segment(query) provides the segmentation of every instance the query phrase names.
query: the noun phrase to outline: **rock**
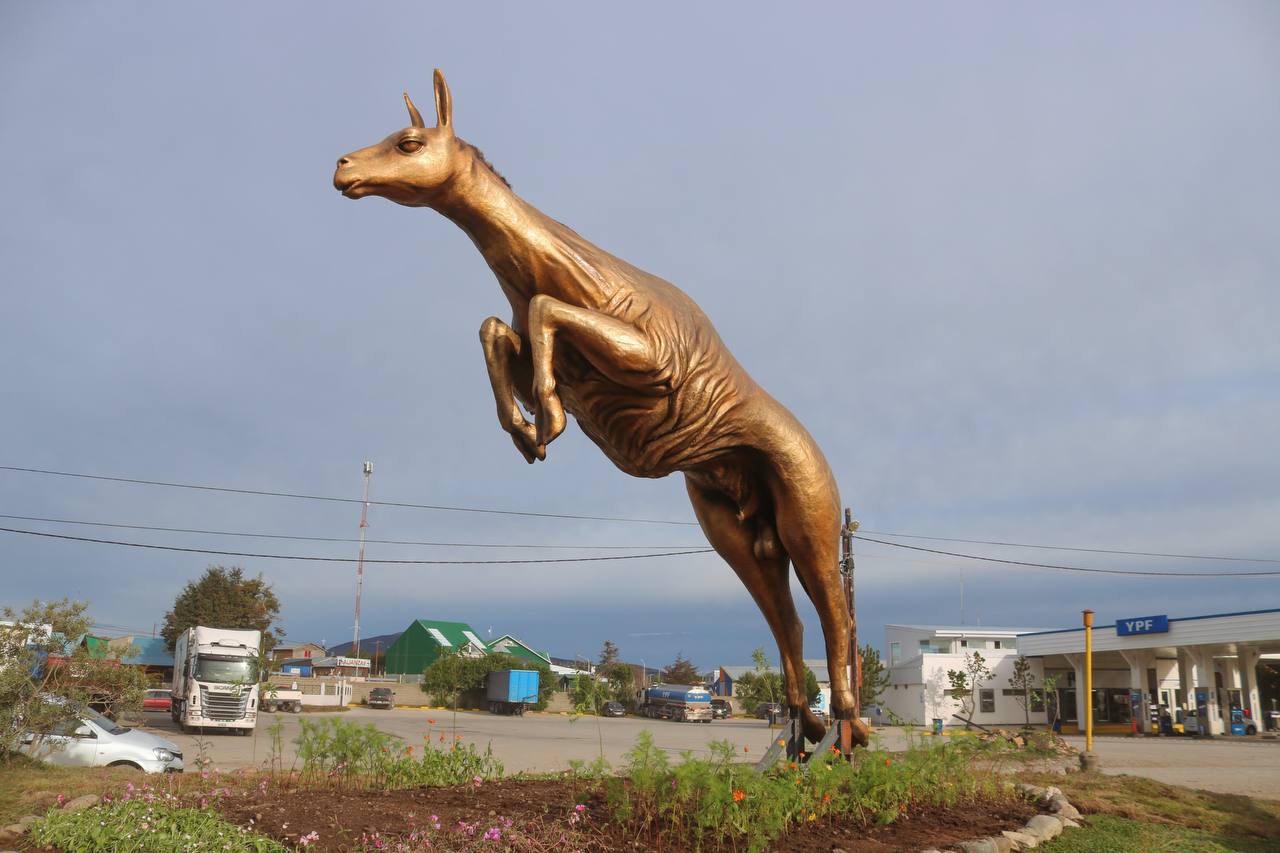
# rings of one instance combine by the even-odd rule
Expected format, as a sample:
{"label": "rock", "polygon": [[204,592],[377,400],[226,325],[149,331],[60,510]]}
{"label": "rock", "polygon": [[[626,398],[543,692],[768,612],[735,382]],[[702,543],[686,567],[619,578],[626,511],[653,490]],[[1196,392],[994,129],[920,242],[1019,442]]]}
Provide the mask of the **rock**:
{"label": "rock", "polygon": [[1053,786],[1049,786],[1043,790],[1042,798],[1047,801],[1051,801],[1055,797],[1064,797],[1064,796],[1059,788]]}
{"label": "rock", "polygon": [[1001,853],[992,839],[986,838],[963,842],[959,845],[963,853]]}
{"label": "rock", "polygon": [[1064,827],[1069,828],[1078,828],[1082,825],[1075,820],[1070,818],[1061,818]]}
{"label": "rock", "polygon": [[16,823],[5,826],[0,832],[4,833],[8,840],[15,840],[21,837],[26,831],[26,827]]}
{"label": "rock", "polygon": [[35,822],[40,819],[38,815],[30,814],[19,819],[17,823],[25,829]]}
{"label": "rock", "polygon": [[0,828],[0,844],[5,845],[16,842],[21,836],[19,834],[11,832],[6,828]]}
{"label": "rock", "polygon": [[1012,743],[1017,747],[1021,748],[1025,747],[1026,743],[1024,738],[1020,736],[1016,736],[1012,739]]}
{"label": "rock", "polygon": [[1038,799],[1044,795],[1044,789],[1032,784],[1022,783],[1017,783],[1016,790],[1021,794],[1032,799]]}
{"label": "rock", "polygon": [[1002,835],[1010,841],[1018,850],[1033,849],[1039,845],[1040,839],[1036,836],[1021,832],[1013,831],[1003,831]]}
{"label": "rock", "polygon": [[1043,840],[1050,840],[1060,834],[1063,829],[1063,823],[1057,818],[1050,815],[1034,815],[1027,823],[1023,832],[1036,836]]}
{"label": "rock", "polygon": [[1059,795],[1050,799],[1047,807],[1050,812],[1060,818],[1071,819],[1077,819],[1081,816],[1077,809],[1062,795]]}
{"label": "rock", "polygon": [[100,796],[93,794],[87,794],[68,801],[63,807],[64,810],[70,812],[79,812],[97,805],[100,801]]}

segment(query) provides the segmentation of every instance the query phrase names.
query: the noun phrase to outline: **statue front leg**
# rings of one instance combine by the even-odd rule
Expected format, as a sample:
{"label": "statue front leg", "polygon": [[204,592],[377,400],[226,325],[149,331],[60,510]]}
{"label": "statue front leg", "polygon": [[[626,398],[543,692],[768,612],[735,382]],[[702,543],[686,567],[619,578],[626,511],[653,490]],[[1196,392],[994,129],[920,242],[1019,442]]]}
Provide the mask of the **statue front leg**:
{"label": "statue front leg", "polygon": [[527,347],[518,333],[496,317],[490,317],[481,324],[480,336],[501,427],[510,435],[517,449],[529,464],[545,457],[545,450],[539,450],[536,429],[525,417],[517,401],[521,400],[531,408],[532,369]]}
{"label": "statue front leg", "polygon": [[650,342],[637,327],[606,314],[569,304],[540,293],[529,302],[528,329],[532,363],[532,382],[538,453],[544,455],[546,445],[562,433],[566,424],[565,412],[556,391],[554,356],[557,339],[562,338],[604,376],[623,387],[645,396],[670,392],[669,375],[657,362]]}

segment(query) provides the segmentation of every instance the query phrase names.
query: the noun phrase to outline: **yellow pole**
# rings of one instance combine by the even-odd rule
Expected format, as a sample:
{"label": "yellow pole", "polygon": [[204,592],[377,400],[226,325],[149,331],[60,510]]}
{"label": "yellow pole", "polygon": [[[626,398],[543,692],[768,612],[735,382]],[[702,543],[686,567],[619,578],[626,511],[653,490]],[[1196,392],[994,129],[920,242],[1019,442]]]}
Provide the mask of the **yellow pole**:
{"label": "yellow pole", "polygon": [[1086,753],[1092,753],[1093,741],[1093,723],[1092,666],[1092,641],[1093,611],[1086,608],[1083,612],[1083,620],[1085,640],[1085,692],[1086,714]]}

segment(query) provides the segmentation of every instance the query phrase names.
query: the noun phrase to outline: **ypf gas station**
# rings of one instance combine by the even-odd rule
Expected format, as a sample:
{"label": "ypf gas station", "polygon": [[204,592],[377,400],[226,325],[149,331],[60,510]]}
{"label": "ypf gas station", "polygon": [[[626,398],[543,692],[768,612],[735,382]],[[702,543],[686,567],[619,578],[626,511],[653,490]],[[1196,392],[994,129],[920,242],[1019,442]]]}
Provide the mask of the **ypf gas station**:
{"label": "ypf gas station", "polygon": [[1127,617],[1093,625],[1091,632],[1091,672],[1086,654],[1086,628],[1079,628],[1019,634],[1016,641],[1019,655],[1040,659],[1045,676],[1058,676],[1056,699],[1065,730],[1084,730],[1091,711],[1093,731],[1100,733],[1185,733],[1209,735],[1248,735],[1276,727],[1280,714],[1274,707],[1262,708],[1257,672],[1260,660],[1280,659],[1280,609],[1172,618],[1166,615]]}

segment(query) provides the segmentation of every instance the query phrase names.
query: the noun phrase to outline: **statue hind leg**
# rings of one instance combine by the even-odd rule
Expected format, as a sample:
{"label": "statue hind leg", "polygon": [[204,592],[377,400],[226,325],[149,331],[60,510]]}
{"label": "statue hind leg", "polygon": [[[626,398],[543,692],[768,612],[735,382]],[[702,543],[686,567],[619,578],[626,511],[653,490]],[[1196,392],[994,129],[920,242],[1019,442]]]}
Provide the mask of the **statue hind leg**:
{"label": "statue hind leg", "polygon": [[833,719],[852,720],[853,739],[865,747],[869,741],[869,729],[853,715],[855,706],[851,673],[850,642],[852,623],[839,570],[839,539],[841,523],[839,499],[832,476],[820,454],[805,453],[800,462],[780,467],[787,475],[775,477],[772,487],[778,536],[789,555],[802,585],[815,607],[823,629],[831,688]]}
{"label": "statue hind leg", "polygon": [[686,485],[696,516],[711,545],[734,570],[748,590],[762,613],[778,645],[782,670],[787,688],[786,703],[792,715],[802,719],[805,737],[814,742],[822,739],[825,729],[808,707],[804,689],[803,630],[791,594],[788,556],[776,543],[762,548],[762,531],[768,540],[773,540],[757,518],[738,519],[738,506],[723,493],[705,484],[695,473],[686,473]]}

